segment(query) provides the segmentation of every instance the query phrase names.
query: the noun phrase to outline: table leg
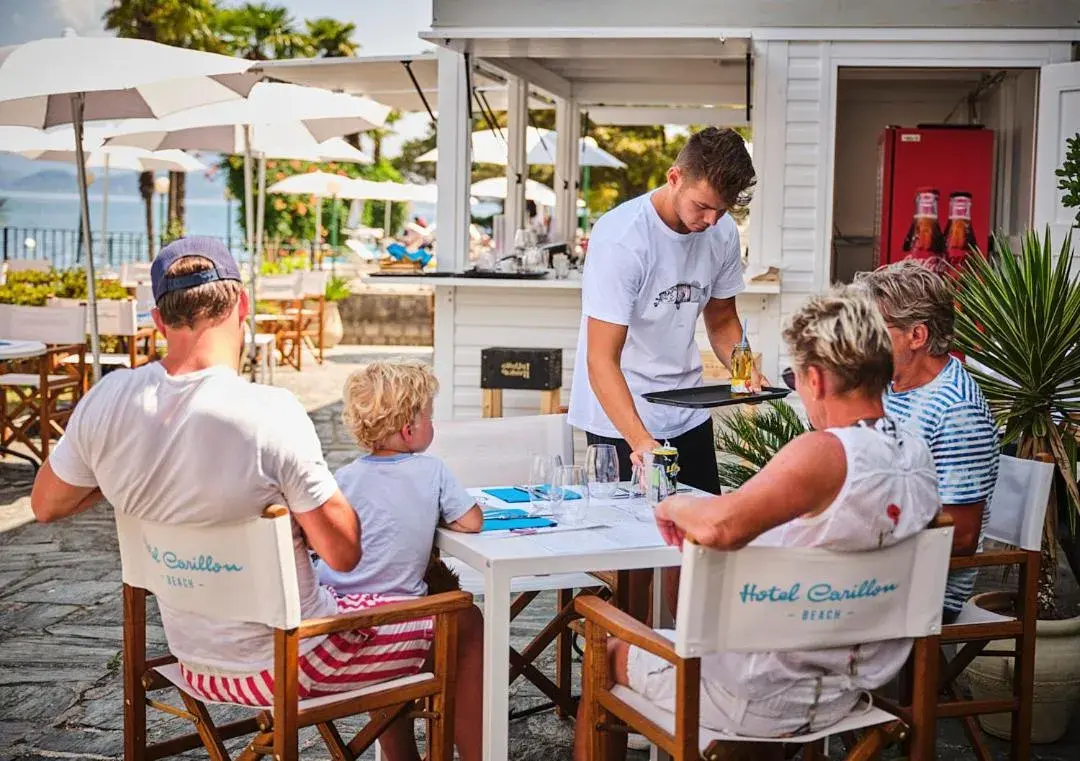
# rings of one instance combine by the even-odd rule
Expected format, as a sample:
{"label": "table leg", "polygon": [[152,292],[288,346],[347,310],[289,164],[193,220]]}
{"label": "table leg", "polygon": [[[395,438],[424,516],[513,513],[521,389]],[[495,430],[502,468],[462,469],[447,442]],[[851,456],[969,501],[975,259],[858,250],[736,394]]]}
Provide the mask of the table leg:
{"label": "table leg", "polygon": [[483,725],[488,729],[484,735],[483,756],[485,761],[505,761],[508,757],[509,691],[510,578],[502,575],[489,566],[485,572],[484,611],[484,672]]}

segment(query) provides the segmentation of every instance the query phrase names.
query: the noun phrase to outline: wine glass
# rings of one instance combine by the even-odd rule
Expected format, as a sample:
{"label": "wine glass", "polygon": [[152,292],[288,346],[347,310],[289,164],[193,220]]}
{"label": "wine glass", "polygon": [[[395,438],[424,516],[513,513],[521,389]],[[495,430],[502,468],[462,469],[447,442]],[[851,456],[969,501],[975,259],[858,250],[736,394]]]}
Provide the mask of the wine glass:
{"label": "wine glass", "polygon": [[599,499],[608,499],[612,497],[619,481],[619,464],[615,446],[610,444],[589,445],[586,451],[586,468],[589,491],[592,496]]}
{"label": "wine glass", "polygon": [[583,521],[588,511],[589,501],[589,485],[585,471],[581,466],[561,466],[556,470],[552,485],[552,497],[553,513],[559,521],[569,525],[574,525]]}
{"label": "wine glass", "polygon": [[532,513],[550,513],[553,507],[553,496],[552,489],[553,479],[557,470],[562,466],[562,460],[560,455],[536,454],[533,458],[529,482],[526,486],[530,497],[530,505]]}

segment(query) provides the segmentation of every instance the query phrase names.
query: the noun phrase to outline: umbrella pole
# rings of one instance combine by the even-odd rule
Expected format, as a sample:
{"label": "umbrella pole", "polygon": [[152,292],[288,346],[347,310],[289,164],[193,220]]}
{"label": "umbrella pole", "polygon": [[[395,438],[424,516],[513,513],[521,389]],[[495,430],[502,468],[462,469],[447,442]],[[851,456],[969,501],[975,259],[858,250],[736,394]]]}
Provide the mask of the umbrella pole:
{"label": "umbrella pole", "polygon": [[108,263],[108,245],[107,241],[108,219],[109,181],[110,158],[108,153],[105,153],[104,158],[102,190],[103,194],[102,207],[100,244],[102,247],[103,261]]}
{"label": "umbrella pole", "polygon": [[391,233],[392,205],[392,201],[386,200],[384,203],[384,230],[385,238],[389,240]]}
{"label": "umbrella pole", "polygon": [[250,299],[249,312],[251,339],[250,349],[249,353],[251,366],[252,380],[255,381],[255,372],[257,351],[255,342],[256,328],[256,287],[257,269],[255,264],[254,243],[254,205],[252,187],[251,129],[250,125],[244,125],[244,188],[245,210],[245,232],[248,261],[250,270],[249,275]]}
{"label": "umbrella pole", "polygon": [[85,101],[85,93],[76,93],[71,96],[78,182],[80,197],[80,212],[84,233],[83,242],[87,280],[87,302],[90,320],[90,332],[92,359],[92,379],[95,384],[101,377],[100,350],[99,340],[94,266],[88,197],[88,188],[83,141],[83,113]]}
{"label": "umbrella pole", "polygon": [[[263,243],[265,219],[266,173],[266,156],[263,152],[259,157],[257,178],[258,184],[258,192],[256,218],[255,262],[257,267],[261,265],[261,251]],[[253,383],[255,379],[255,364],[253,360],[251,370]],[[252,347],[254,359],[254,340]]]}
{"label": "umbrella pole", "polygon": [[322,195],[315,195],[315,202],[316,207],[315,218],[315,245],[316,259],[319,265],[319,270],[323,269],[322,260],[322,246],[321,242],[322,232]]}

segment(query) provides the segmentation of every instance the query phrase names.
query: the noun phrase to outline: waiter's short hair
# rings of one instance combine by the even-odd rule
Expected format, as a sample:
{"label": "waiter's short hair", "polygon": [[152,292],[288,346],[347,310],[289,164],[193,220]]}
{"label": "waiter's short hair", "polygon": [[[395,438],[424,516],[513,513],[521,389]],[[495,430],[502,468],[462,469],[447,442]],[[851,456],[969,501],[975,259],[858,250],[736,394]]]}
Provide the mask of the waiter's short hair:
{"label": "waiter's short hair", "polygon": [[752,197],[750,191],[757,180],[751,157],[744,140],[734,129],[726,128],[708,127],[690,136],[678,155],[675,165],[683,170],[685,176],[692,180],[705,180],[719,195],[729,211],[745,207]]}

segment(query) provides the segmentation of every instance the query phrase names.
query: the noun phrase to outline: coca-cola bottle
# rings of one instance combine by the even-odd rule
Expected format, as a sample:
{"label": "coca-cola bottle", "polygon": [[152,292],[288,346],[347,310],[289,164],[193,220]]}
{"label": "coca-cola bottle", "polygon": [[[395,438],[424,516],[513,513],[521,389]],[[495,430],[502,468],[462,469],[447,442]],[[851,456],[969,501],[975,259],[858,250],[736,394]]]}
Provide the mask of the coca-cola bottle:
{"label": "coca-cola bottle", "polygon": [[959,268],[968,254],[977,251],[977,244],[971,220],[972,194],[965,191],[958,191],[950,194],[948,221],[945,235],[946,239],[946,254],[948,263],[955,269]]}
{"label": "coca-cola bottle", "polygon": [[946,248],[945,237],[938,222],[939,192],[936,188],[918,188],[915,197],[915,208],[912,222],[902,247],[908,258],[921,261],[932,270],[940,273],[946,269]]}

